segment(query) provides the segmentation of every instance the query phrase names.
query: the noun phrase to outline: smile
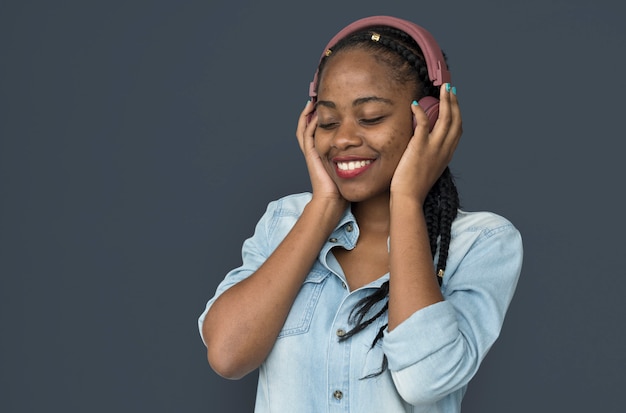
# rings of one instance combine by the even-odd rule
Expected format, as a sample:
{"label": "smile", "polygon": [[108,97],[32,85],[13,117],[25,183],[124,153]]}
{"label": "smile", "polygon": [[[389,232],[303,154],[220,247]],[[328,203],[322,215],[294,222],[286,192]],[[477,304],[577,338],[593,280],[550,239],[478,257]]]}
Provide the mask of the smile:
{"label": "smile", "polygon": [[335,171],[338,177],[342,179],[349,179],[354,178],[360,175],[370,168],[373,164],[374,160],[372,159],[361,159],[359,160],[339,160],[335,161]]}
{"label": "smile", "polygon": [[370,164],[371,164],[372,160],[361,160],[359,161],[339,162],[335,163],[337,164],[337,168],[342,171],[351,171],[362,168]]}

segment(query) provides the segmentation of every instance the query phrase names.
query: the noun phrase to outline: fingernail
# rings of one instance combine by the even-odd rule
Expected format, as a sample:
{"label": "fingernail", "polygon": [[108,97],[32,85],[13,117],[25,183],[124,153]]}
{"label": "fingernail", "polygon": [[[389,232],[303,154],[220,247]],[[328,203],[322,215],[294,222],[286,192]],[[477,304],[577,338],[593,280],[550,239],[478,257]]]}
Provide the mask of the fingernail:
{"label": "fingernail", "polygon": [[417,106],[419,105],[417,101],[415,100],[413,100],[412,103],[412,105]]}
{"label": "fingernail", "polygon": [[458,94],[457,93],[456,87],[452,87],[451,90],[454,95]]}
{"label": "fingernail", "polygon": [[450,92],[450,83],[446,83],[445,87],[446,91],[446,92]]}

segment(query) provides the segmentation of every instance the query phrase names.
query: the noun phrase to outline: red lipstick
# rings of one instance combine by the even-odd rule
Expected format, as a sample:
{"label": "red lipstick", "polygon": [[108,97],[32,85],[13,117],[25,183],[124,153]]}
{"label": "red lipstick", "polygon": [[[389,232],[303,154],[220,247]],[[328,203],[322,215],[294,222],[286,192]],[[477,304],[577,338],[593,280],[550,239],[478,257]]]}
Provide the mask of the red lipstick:
{"label": "red lipstick", "polygon": [[350,157],[340,158],[333,158],[333,162],[335,167],[335,171],[338,177],[344,179],[351,179],[356,177],[360,175],[370,168],[373,163],[374,163],[375,159],[359,158]]}

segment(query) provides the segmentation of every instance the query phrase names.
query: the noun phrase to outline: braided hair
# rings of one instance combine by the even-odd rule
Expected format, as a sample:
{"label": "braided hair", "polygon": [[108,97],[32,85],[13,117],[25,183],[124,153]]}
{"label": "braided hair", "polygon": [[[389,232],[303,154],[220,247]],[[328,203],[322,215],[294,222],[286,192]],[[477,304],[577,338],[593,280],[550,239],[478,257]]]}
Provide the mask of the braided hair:
{"label": "braided hair", "polygon": [[[342,50],[358,49],[371,51],[377,59],[390,67],[393,79],[402,84],[412,85],[415,101],[427,96],[439,97],[439,88],[435,86],[429,78],[426,62],[422,51],[414,39],[403,31],[387,26],[376,26],[350,34],[342,39],[328,51],[319,64],[318,71],[321,80],[326,63]],[[431,253],[436,262],[435,276],[440,286],[445,271],[451,237],[451,227],[460,206],[458,193],[451,170],[447,166],[441,175],[430,190],[424,202],[423,209],[428,231]],[[339,339],[345,340],[362,331],[385,313],[388,308],[389,281],[385,281],[375,292],[359,301],[351,312],[350,322],[355,326]],[[388,324],[384,324],[379,330],[372,344],[372,349],[382,337]],[[381,368],[378,372],[363,377],[370,378],[383,373],[387,368],[387,359],[384,355]],[[379,309],[376,313],[366,318],[373,308]],[[372,36],[375,33],[380,34],[375,41]],[[381,307],[379,303],[384,303]]]}

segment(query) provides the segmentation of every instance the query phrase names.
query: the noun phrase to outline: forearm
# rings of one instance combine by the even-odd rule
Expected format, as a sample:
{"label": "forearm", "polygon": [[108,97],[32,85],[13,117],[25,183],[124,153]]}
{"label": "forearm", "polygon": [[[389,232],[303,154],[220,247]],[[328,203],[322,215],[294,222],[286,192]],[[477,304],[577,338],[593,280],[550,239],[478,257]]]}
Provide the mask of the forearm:
{"label": "forearm", "polygon": [[465,386],[478,370],[481,362],[499,335],[506,312],[513,296],[521,268],[523,253],[520,234],[510,222],[494,214],[486,213],[462,213],[455,220],[451,252],[446,263],[446,276],[443,290],[446,299],[418,310],[391,331],[385,332],[383,347],[394,382],[398,391],[406,401],[414,405],[430,404]]}
{"label": "forearm", "polygon": [[217,373],[230,378],[239,378],[258,367],[270,351],[276,339],[303,282],[324,243],[343,213],[343,207],[313,200],[305,207],[301,216],[283,241],[254,274],[225,291],[213,304],[205,318],[202,329],[203,337],[207,346],[209,363]]}
{"label": "forearm", "polygon": [[388,330],[392,330],[417,311],[432,304],[443,300],[435,275],[426,222],[421,204],[416,199],[406,196],[396,196],[392,195],[390,202],[390,272],[389,293]]}

